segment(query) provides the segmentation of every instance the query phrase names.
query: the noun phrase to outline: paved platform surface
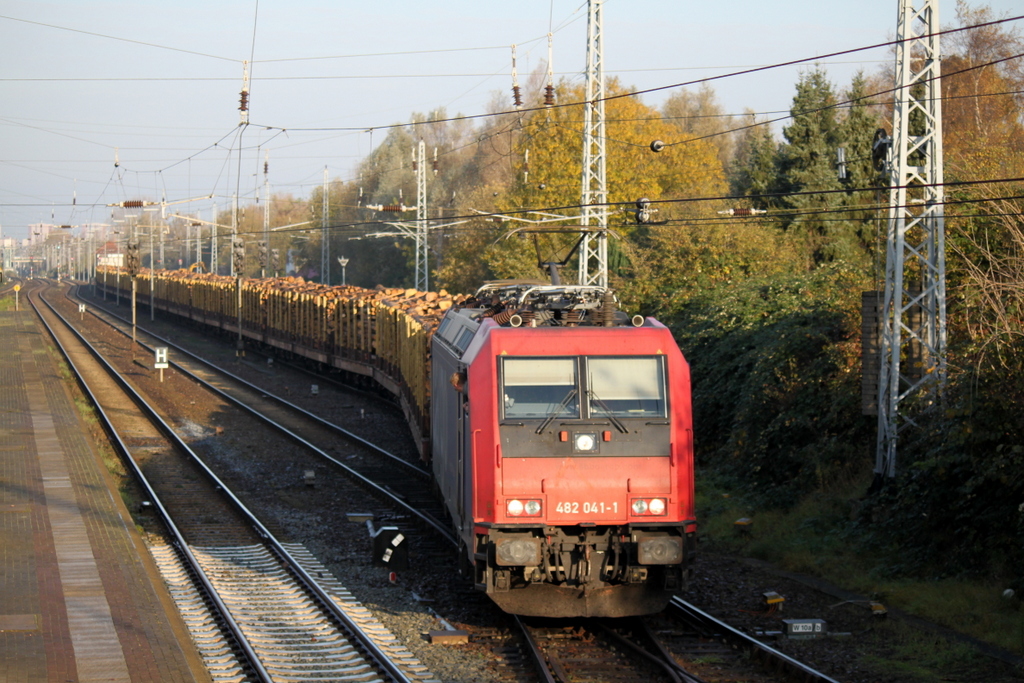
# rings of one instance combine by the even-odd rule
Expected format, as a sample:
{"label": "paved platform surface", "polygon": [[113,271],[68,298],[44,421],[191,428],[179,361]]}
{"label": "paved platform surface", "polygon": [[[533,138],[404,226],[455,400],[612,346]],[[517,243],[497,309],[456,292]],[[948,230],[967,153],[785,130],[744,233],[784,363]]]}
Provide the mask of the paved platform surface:
{"label": "paved platform surface", "polygon": [[120,498],[89,439],[86,428],[71,397],[68,379],[62,378],[58,364],[45,346],[49,339],[31,311],[0,311],[0,683],[131,682],[210,681]]}

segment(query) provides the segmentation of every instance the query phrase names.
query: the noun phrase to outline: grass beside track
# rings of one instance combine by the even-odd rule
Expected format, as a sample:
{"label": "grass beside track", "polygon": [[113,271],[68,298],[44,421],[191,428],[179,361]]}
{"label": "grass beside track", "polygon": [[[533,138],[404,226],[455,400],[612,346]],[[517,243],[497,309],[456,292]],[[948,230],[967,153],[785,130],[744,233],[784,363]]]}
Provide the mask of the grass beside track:
{"label": "grass beside track", "polygon": [[[870,478],[850,483],[843,494],[810,494],[787,511],[758,511],[745,503],[742,496],[723,489],[697,474],[697,508],[702,547],[720,553],[763,560],[781,569],[821,578],[835,585],[1024,657],[1024,606],[1019,598],[1004,599],[1005,584],[990,578],[892,578],[881,558],[855,550],[848,534],[849,522],[869,486]],[[892,630],[890,656],[881,659],[877,653],[866,658],[864,665],[905,672],[908,681],[939,681],[942,672],[969,667],[977,652],[966,646],[935,648],[935,636],[923,636],[892,621],[885,627]],[[749,517],[753,523],[742,533],[737,532],[736,520]]]}

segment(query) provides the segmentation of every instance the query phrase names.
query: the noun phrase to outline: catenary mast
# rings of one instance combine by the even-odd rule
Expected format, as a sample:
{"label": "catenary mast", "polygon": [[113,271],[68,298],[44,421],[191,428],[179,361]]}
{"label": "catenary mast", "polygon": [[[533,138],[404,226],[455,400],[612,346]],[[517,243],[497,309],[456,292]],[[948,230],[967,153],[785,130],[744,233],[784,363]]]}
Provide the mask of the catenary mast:
{"label": "catenary mast", "polygon": [[418,142],[415,160],[415,178],[417,186],[417,202],[416,206],[417,216],[415,239],[415,288],[420,291],[427,291],[429,286],[428,269],[428,234],[426,181],[425,162],[425,143],[422,139]]}
{"label": "catenary mast", "polygon": [[608,281],[607,258],[607,216],[605,108],[605,88],[603,62],[603,27],[602,10],[603,0],[588,0],[588,31],[583,142],[582,187],[581,199],[582,209],[582,225],[590,227],[596,219],[597,231],[585,233],[580,247],[578,284],[607,287]]}
{"label": "catenary mast", "polygon": [[898,88],[894,108],[892,145],[889,159],[890,191],[884,296],[881,311],[881,355],[878,396],[878,426],[875,479],[895,476],[898,437],[905,427],[915,425],[924,411],[934,406],[945,380],[946,317],[943,165],[938,0],[899,0],[896,57],[896,84]]}

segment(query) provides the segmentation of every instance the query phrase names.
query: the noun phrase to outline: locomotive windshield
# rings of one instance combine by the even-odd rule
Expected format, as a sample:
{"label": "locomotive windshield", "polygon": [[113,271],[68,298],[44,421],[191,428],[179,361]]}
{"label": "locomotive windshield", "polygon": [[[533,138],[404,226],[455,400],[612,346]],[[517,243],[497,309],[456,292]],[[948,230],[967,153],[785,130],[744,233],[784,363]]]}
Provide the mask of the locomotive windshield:
{"label": "locomotive windshield", "polygon": [[[659,418],[667,416],[666,390],[664,366],[662,357],[620,357],[539,358],[504,358],[502,364],[503,418],[510,419],[595,418]],[[585,397],[582,406],[588,414],[581,415],[580,397]]]}
{"label": "locomotive windshield", "polygon": [[664,417],[666,413],[665,388],[662,364],[658,357],[609,357],[603,358],[589,357],[587,361],[587,372],[589,408],[590,416],[595,417],[609,416],[616,417]]}
{"label": "locomotive windshield", "polygon": [[527,359],[505,359],[503,366],[503,382],[504,390],[503,401],[505,418],[516,418],[520,419],[558,417],[579,418],[576,360],[571,358],[531,358]]}

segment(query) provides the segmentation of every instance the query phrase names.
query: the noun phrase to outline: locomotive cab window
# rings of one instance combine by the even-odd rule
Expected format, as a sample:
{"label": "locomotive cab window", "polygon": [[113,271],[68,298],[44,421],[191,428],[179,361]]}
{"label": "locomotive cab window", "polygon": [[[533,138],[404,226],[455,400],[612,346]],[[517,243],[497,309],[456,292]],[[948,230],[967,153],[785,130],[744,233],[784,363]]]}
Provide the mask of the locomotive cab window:
{"label": "locomotive cab window", "polygon": [[505,419],[580,418],[580,408],[576,359],[571,358],[507,358],[502,362],[503,384],[502,406]]}
{"label": "locomotive cab window", "polygon": [[667,405],[664,360],[658,356],[638,357],[618,356],[614,357],[546,358],[504,358],[502,364],[502,402],[504,419],[539,419],[664,418],[667,414]]}
{"label": "locomotive cab window", "polygon": [[589,415],[594,418],[609,416],[621,418],[641,417],[646,418],[665,417],[667,405],[663,363],[661,357],[588,357],[587,362],[587,394]]}

